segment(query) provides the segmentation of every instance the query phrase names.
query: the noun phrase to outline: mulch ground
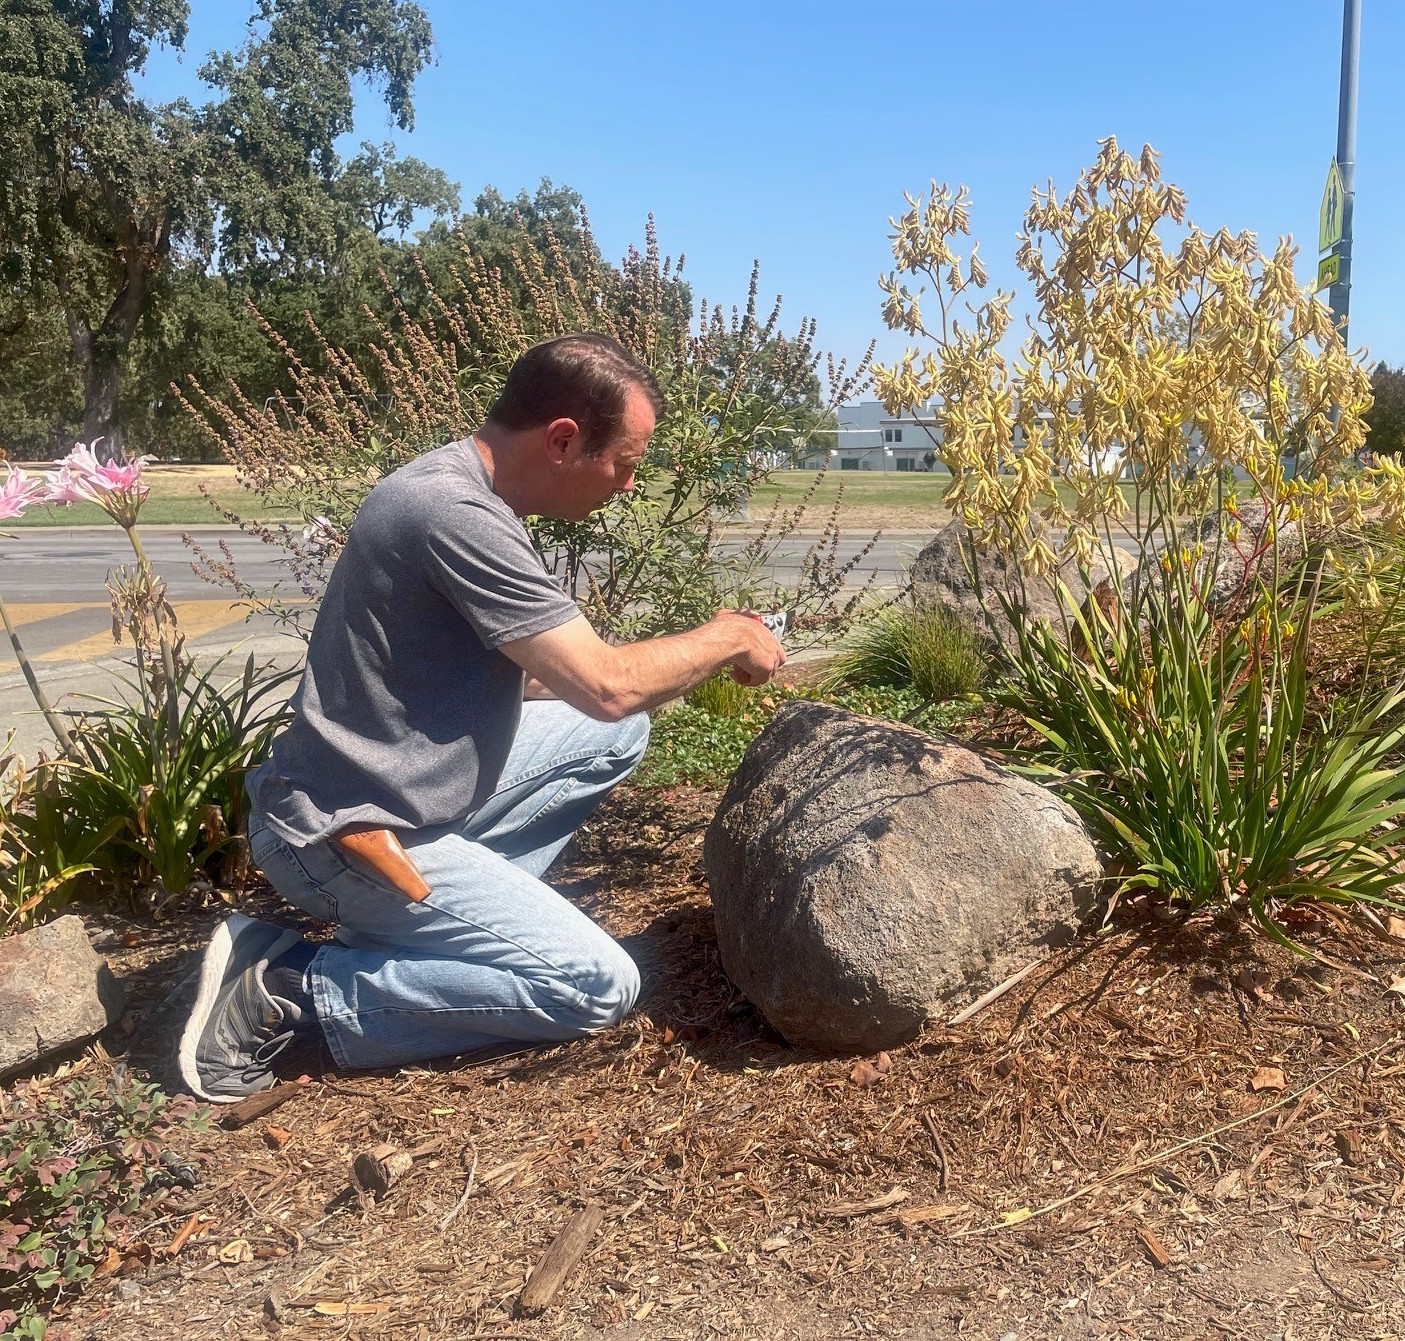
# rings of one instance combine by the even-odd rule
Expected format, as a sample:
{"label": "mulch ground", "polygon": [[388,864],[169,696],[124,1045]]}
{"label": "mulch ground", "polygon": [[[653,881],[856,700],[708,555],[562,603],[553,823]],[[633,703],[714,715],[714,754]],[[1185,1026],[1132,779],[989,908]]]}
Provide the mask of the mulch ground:
{"label": "mulch ground", "polygon": [[[621,792],[556,868],[558,886],[629,945],[644,969],[645,999],[627,1024],[584,1043],[490,1061],[310,1083],[262,1121],[184,1139],[201,1181],[154,1207],[123,1273],[102,1280],[55,1317],[73,1338],[314,1337],[781,1338],[1405,1337],[1405,1001],[1388,987],[1404,972],[1400,945],[1328,920],[1295,929],[1323,958],[1300,957],[1231,923],[1159,924],[1131,909],[1120,927],[1061,952],[963,1025],[936,1025],[911,1045],[868,1060],[813,1057],[789,1049],[732,989],[720,968],[699,854],[714,795]],[[136,998],[108,1051],[164,1076],[180,1003],[161,1004],[191,968],[216,912],[150,928],[112,924],[105,952]],[[594,1202],[605,1217],[584,1258],[543,1313],[520,1316],[523,1281],[571,1215]],[[412,1167],[381,1202],[351,1188],[352,1158],[381,1141],[415,1153]]]}

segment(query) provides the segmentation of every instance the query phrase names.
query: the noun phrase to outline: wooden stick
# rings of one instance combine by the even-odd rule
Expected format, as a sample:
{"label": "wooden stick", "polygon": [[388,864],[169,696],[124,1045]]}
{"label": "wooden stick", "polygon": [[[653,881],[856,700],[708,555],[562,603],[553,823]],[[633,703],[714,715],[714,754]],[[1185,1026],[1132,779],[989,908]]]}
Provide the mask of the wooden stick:
{"label": "wooden stick", "polygon": [[548,1305],[585,1252],[591,1240],[603,1223],[604,1211],[600,1205],[591,1203],[573,1215],[544,1254],[530,1275],[522,1291],[519,1302],[522,1312],[531,1314],[540,1311]]}
{"label": "wooden stick", "polygon": [[445,1216],[439,1224],[439,1230],[442,1234],[447,1230],[460,1213],[473,1193],[478,1165],[478,1153],[475,1146],[471,1165],[465,1187],[459,1199],[455,1205]]}
{"label": "wooden stick", "polygon": [[950,1159],[946,1147],[929,1110],[922,1113],[922,1120],[935,1146],[939,1164],[939,1179],[938,1186],[940,1191],[947,1191],[950,1172]]}
{"label": "wooden stick", "polygon": [[980,997],[970,1005],[958,1013],[949,1020],[949,1025],[955,1026],[963,1023],[1000,998],[1021,981],[1044,961],[1037,960],[1012,975]]}
{"label": "wooden stick", "polygon": [[227,1130],[237,1130],[265,1116],[292,1098],[307,1087],[295,1082],[286,1082],[252,1095],[226,1108],[219,1117],[219,1125]]}
{"label": "wooden stick", "polygon": [[379,1201],[387,1195],[391,1188],[412,1166],[414,1156],[387,1142],[357,1154],[353,1163],[353,1175],[358,1186]]}

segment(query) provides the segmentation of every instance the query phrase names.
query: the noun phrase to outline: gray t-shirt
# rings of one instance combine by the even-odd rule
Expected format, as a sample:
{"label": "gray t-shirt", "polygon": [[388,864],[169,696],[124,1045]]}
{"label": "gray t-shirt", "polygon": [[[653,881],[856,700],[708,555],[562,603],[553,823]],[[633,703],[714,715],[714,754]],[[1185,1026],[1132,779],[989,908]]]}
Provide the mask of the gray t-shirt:
{"label": "gray t-shirt", "polygon": [[418,829],[463,820],[481,806],[497,786],[520,718],[524,673],[498,649],[503,643],[562,625],[577,615],[577,606],[550,577],[520,521],[496,494],[476,446],[470,439],[431,451],[378,483],[363,502],[329,582],[312,633],[293,719],[274,742],[272,755],[247,781],[252,805],[282,837],[298,847],[320,840],[352,824]]}

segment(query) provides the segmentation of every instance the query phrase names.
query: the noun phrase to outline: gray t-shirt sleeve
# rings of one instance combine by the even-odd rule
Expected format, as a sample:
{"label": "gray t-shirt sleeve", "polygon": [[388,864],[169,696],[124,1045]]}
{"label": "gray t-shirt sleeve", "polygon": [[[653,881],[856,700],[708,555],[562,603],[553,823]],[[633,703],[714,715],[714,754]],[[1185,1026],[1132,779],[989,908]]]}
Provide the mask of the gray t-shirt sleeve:
{"label": "gray t-shirt sleeve", "polygon": [[424,579],[469,622],[486,647],[490,648],[562,625],[580,614],[574,601],[554,582],[518,520],[474,499],[458,499],[447,505],[426,531],[423,557]]}

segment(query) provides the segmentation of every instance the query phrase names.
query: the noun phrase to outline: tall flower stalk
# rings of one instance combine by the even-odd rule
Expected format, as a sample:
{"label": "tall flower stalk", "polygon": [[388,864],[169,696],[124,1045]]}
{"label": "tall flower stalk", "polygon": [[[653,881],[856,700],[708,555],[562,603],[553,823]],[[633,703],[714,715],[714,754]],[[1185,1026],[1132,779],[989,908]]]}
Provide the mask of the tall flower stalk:
{"label": "tall flower stalk", "polygon": [[[1042,742],[1024,753],[1085,817],[1110,855],[1123,892],[1148,891],[1188,910],[1213,902],[1246,908],[1271,933],[1285,937],[1278,915],[1301,897],[1370,904],[1391,902],[1405,787],[1393,757],[1405,744],[1405,700],[1398,687],[1379,692],[1362,678],[1358,693],[1323,711],[1310,698],[1312,640],[1324,581],[1359,609],[1379,605],[1384,563],[1362,534],[1398,536],[1405,521],[1405,468],[1389,456],[1358,472],[1371,393],[1368,372],[1345,346],[1326,305],[1296,282],[1291,239],[1262,250],[1254,234],[1200,230],[1149,146],[1136,158],[1110,138],[1070,191],[1035,190],[1014,260],[1034,297],[1026,338],[1015,348],[1012,292],[980,300],[988,275],[975,247],[958,254],[971,230],[968,195],[935,184],[892,223],[895,270],[882,281],[886,324],[924,343],[873,374],[889,413],[915,412],[951,477],[944,499],[976,544],[1013,557],[1027,584],[1050,582],[1062,597],[1063,629],[1027,621],[1022,601],[996,594],[1017,632],[992,695],[1021,714]],[[1096,570],[1109,574],[1079,608],[1060,576],[1074,570],[1090,585]],[[1133,547],[1137,571],[1122,581],[1119,550]]]}
{"label": "tall flower stalk", "polygon": [[[23,646],[2,593],[0,593],[0,616],[25,680],[60,748],[66,754],[72,754],[74,747],[73,738],[62,718],[54,709],[36,675]],[[28,476],[22,470],[10,467],[4,485],[0,487],[0,521],[19,519],[30,505],[47,501],[48,487],[45,481]]]}
{"label": "tall flower stalk", "polygon": [[155,574],[136,525],[149,488],[143,478],[147,457],[102,459],[95,445],[78,444],[58,466],[47,501],[64,504],[81,501],[95,503],[124,530],[136,560],[135,571],[119,568],[109,576],[108,589],[113,605],[114,631],[125,625],[132,638],[143,683],[152,687],[157,713],[173,747],[180,717],[175,698],[179,644],[174,615],[165,596],[164,582]]}

